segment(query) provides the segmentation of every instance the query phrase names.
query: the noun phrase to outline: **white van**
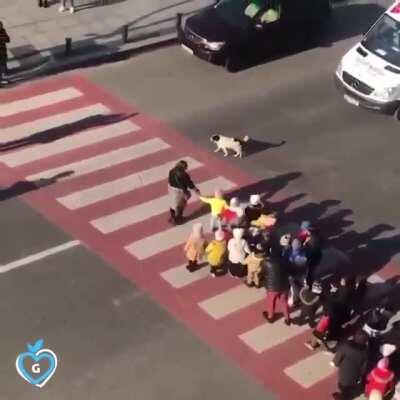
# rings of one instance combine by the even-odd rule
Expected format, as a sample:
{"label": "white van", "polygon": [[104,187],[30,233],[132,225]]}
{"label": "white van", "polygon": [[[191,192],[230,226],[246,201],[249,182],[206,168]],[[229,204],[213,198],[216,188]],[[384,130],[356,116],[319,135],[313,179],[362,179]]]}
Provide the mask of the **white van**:
{"label": "white van", "polygon": [[400,121],[400,0],[387,9],[369,30],[360,42],[345,54],[338,66],[336,72],[336,81],[337,85],[343,93],[345,100],[351,104],[386,113],[393,114]]}

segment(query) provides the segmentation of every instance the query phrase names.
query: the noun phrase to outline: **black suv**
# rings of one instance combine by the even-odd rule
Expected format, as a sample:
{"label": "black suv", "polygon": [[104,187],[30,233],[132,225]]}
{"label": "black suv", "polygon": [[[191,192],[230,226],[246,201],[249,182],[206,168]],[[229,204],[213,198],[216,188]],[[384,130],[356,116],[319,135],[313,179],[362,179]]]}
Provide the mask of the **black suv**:
{"label": "black suv", "polygon": [[313,35],[319,35],[315,28],[319,29],[330,15],[331,11],[331,0],[221,0],[216,5],[209,7],[190,17],[183,23],[181,14],[177,14],[177,28],[179,41],[186,51],[212,63],[223,65],[231,72],[237,70],[242,55],[252,50],[263,51],[267,56],[298,39],[299,35],[307,32]]}

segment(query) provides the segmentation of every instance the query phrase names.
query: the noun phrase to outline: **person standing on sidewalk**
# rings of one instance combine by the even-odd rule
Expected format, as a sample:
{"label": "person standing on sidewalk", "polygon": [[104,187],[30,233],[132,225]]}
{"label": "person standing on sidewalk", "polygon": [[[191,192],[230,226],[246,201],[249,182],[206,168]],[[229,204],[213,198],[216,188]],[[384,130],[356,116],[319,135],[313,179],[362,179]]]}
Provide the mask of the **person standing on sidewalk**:
{"label": "person standing on sidewalk", "polygon": [[10,41],[9,35],[7,33],[1,21],[0,22],[0,83],[5,84],[9,82],[4,77],[7,72],[7,45]]}
{"label": "person standing on sidewalk", "polygon": [[168,182],[168,191],[170,199],[170,215],[169,222],[175,224],[179,224],[183,222],[183,212],[186,206],[188,200],[191,196],[191,190],[195,191],[200,196],[200,191],[194,184],[190,176],[187,172],[188,165],[186,161],[181,160],[169,171]]}
{"label": "person standing on sidewalk", "polygon": [[[59,7],[59,12],[64,12],[66,9],[66,4],[67,0],[61,0],[60,9]],[[72,14],[73,14],[75,10],[74,7],[74,0],[69,0],[70,4],[69,12]]]}

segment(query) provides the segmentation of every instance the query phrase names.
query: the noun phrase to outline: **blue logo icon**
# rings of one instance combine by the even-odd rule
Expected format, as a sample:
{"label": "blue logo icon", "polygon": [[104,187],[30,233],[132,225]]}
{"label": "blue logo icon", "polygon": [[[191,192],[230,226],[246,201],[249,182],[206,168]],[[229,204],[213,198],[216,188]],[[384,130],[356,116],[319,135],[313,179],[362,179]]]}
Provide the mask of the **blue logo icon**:
{"label": "blue logo icon", "polygon": [[[39,339],[32,345],[27,343],[27,351],[19,354],[16,360],[16,369],[20,376],[31,384],[40,388],[44,386],[55,373],[57,366],[57,357],[53,351],[43,348],[44,343],[44,339]],[[28,364],[33,364],[29,367],[27,367]]]}

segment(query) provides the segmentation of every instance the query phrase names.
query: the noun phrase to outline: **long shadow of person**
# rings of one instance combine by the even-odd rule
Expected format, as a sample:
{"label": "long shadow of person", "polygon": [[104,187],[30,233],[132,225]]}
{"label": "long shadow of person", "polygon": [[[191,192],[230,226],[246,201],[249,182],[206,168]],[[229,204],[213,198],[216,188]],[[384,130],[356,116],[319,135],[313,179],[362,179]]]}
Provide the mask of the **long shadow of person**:
{"label": "long shadow of person", "polygon": [[0,190],[0,201],[4,201],[27,193],[56,183],[60,179],[72,175],[74,171],[65,171],[54,176],[50,178],[41,179],[34,181],[20,181],[5,189]]}

